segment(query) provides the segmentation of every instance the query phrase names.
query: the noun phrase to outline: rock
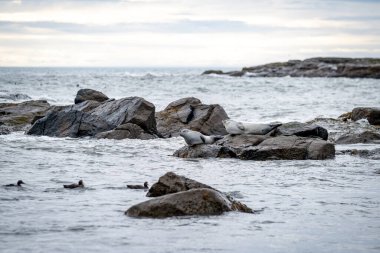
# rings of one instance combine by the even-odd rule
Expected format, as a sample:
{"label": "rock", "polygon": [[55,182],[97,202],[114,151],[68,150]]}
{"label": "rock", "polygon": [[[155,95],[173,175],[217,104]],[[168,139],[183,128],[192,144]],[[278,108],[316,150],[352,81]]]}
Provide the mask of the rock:
{"label": "rock", "polygon": [[80,89],[77,93],[77,94],[74,101],[76,105],[77,104],[86,101],[90,100],[92,101],[103,102],[109,99],[106,95],[101,92],[95,90],[89,89]]}
{"label": "rock", "polygon": [[8,127],[2,126],[0,126],[0,135],[6,135],[11,133],[11,131]]}
{"label": "rock", "polygon": [[270,138],[270,136],[264,135],[257,135],[244,134],[240,135],[226,135],[223,139],[216,142],[215,144],[225,147],[237,154],[241,153],[243,149],[253,146],[256,146],[266,139]]}
{"label": "rock", "polygon": [[363,131],[365,132],[357,133],[351,133],[345,134],[341,136],[335,141],[337,145],[338,144],[348,144],[367,143],[380,143],[380,134],[376,132],[368,131]]}
{"label": "rock", "polygon": [[222,123],[222,120],[229,118],[223,108],[219,105],[208,105],[202,104],[200,100],[192,97],[180,99],[169,104],[164,110],[157,113],[156,116],[158,132],[164,137],[171,137],[178,136],[181,129],[185,128],[200,132],[206,135],[225,135],[227,133]]}
{"label": "rock", "polygon": [[200,144],[202,145],[189,146],[185,146],[176,151],[173,155],[174,156],[182,158],[232,158],[236,157],[236,155],[232,150],[227,147],[212,144],[212,145],[206,145]]}
{"label": "rock", "polygon": [[220,75],[224,74],[224,72],[220,70],[207,70],[203,72],[202,75],[216,74]]}
{"label": "rock", "polygon": [[355,156],[360,156],[358,157],[374,160],[380,160],[380,148],[375,148],[377,149],[367,150],[359,150],[355,149],[349,150],[343,150],[338,153],[340,154],[347,154]]}
{"label": "rock", "polygon": [[188,190],[192,189],[205,188],[216,190],[209,186],[194,180],[187,178],[183,176],[180,176],[172,172],[168,172],[159,178],[158,182],[152,185],[146,195],[148,197],[156,197]]}
{"label": "rock", "polygon": [[25,94],[16,93],[10,94],[6,94],[0,93],[0,99],[9,100],[30,100],[31,98],[31,97]]}
{"label": "rock", "polygon": [[372,107],[356,107],[358,108],[354,108],[351,113],[351,118],[354,122],[355,121],[362,119],[367,119],[370,124],[373,125],[380,125],[380,108]]}
{"label": "rock", "polygon": [[245,75],[247,73],[244,71],[229,71],[231,72],[227,72],[223,74],[228,75],[234,77],[240,77]]}
{"label": "rock", "polygon": [[[130,123],[139,126],[144,132],[152,135],[157,134],[155,116],[155,106],[142,98],[136,97],[130,97],[117,100],[108,100],[101,103],[94,101],[87,101],[74,105],[62,107],[56,107],[49,112],[46,116],[36,121],[32,127],[27,133],[33,135],[43,135],[61,137],[75,137],[94,136],[99,133],[112,130],[123,124]],[[133,134],[138,132],[134,127]],[[128,129],[132,129],[129,125]],[[121,130],[122,128],[116,130]]]}
{"label": "rock", "polygon": [[245,160],[300,160],[311,159],[320,160],[325,159],[334,158],[335,154],[335,148],[333,143],[327,142],[319,139],[294,136],[280,136],[278,137],[270,138],[265,140],[258,145],[244,149],[238,154],[238,158]]}
{"label": "rock", "polygon": [[200,189],[194,189],[162,196],[137,204],[129,208],[125,213],[127,215],[131,217],[138,217],[161,218],[176,216],[193,215],[219,215],[225,212],[233,211],[235,207],[224,195],[217,191],[210,189],[202,188]]}
{"label": "rock", "polygon": [[328,131],[324,128],[318,125],[296,122],[290,122],[284,124],[277,128],[275,134],[276,136],[285,135],[285,136],[294,135],[304,137],[318,137],[324,140],[328,140]]}
{"label": "rock", "polygon": [[125,139],[140,139],[145,140],[157,138],[155,136],[145,132],[142,128],[137,125],[129,123],[127,123],[116,127],[115,129],[108,131],[99,133],[94,137],[101,139],[101,138],[110,139],[114,139],[118,140]]}
{"label": "rock", "polygon": [[380,78],[380,59],[368,58],[349,58],[327,57],[319,57],[315,58],[310,58],[302,61],[298,60],[290,60],[286,62],[277,62],[251,67],[246,67],[239,71],[231,71],[226,73],[222,71],[206,71],[202,74],[217,74],[235,76],[241,76],[241,73],[245,72],[248,76],[259,77],[283,77],[287,76],[296,77],[336,77],[359,78]]}
{"label": "rock", "polygon": [[0,125],[7,126],[10,131],[17,131],[24,130],[29,127],[31,123],[36,116],[43,116],[47,112],[50,107],[50,105],[47,101],[43,100],[34,100],[30,101],[26,101],[21,103],[0,103]]}

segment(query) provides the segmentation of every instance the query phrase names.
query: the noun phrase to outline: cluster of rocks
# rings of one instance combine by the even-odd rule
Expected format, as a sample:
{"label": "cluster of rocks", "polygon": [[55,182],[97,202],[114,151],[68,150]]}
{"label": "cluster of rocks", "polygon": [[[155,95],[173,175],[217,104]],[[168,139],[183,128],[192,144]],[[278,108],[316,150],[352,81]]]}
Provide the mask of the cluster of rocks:
{"label": "cluster of rocks", "polygon": [[[181,129],[185,128],[200,132],[205,135],[220,135],[224,137],[213,144],[185,146],[175,151],[174,156],[184,158],[236,158],[246,160],[301,159],[329,159],[335,156],[335,144],[372,143],[380,143],[380,132],[378,127],[380,120],[380,108],[354,108],[352,112],[346,113],[337,119],[316,119],[307,123],[295,122],[286,123],[265,135],[254,135],[250,134],[234,135],[228,135],[222,121],[228,119],[228,115],[220,105],[205,105],[199,99],[191,97],[180,99],[169,104],[164,110],[156,112],[153,104],[140,97],[129,97],[116,100],[108,98],[105,94],[91,89],[83,89],[78,91],[74,104],[65,106],[52,106],[45,101],[41,100],[18,103],[0,103],[0,134],[8,134],[13,131],[25,131],[30,135],[42,135],[60,137],[86,137],[117,139],[139,139],[168,138],[178,136]],[[370,123],[363,124],[363,120]]]}
{"label": "cluster of rocks", "polygon": [[125,213],[127,215],[131,217],[165,218],[165,217],[191,215],[217,215],[231,211],[238,211],[248,213],[253,213],[253,210],[230,196],[219,191],[209,186],[191,179],[176,174],[172,172],[168,172],[159,179],[149,190],[146,196],[154,198],[135,205],[129,208]]}
{"label": "cluster of rocks", "polygon": [[380,78],[380,59],[370,58],[333,58],[329,57],[327,58],[319,57],[317,58],[311,58],[303,60],[290,60],[286,62],[279,62],[251,67],[245,67],[238,71],[234,71],[224,72],[220,70],[208,70],[202,73],[205,75],[212,74],[233,76],[237,77],[245,75],[256,77],[283,77],[287,76],[294,77],[336,77],[359,78]]}

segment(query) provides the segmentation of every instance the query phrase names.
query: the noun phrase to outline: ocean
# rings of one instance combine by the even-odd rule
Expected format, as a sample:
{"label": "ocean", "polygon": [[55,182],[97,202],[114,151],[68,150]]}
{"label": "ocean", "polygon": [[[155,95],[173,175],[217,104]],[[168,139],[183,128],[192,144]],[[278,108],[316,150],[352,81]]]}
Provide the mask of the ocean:
{"label": "ocean", "polygon": [[[0,136],[0,186],[22,179],[26,184],[23,188],[0,188],[0,252],[238,252],[380,252],[380,160],[340,154],[333,160],[314,161],[245,161],[234,159],[184,159],[173,157],[173,152],[186,144],[182,138],[143,140],[108,140],[60,138],[29,136],[20,131]],[[84,88],[99,90],[111,98],[139,96],[153,103],[158,111],[162,110],[171,102],[184,97],[196,97],[206,104],[221,104],[231,119],[264,123],[278,121],[282,122],[299,121],[304,122],[317,118],[334,118],[359,106],[380,106],[380,80],[371,79],[323,78],[265,78],[213,76],[201,76],[203,69],[185,68],[0,68],[0,102],[19,102],[32,99],[44,99],[54,106],[72,104],[78,90]],[[141,184],[147,180],[151,186],[160,176],[170,171],[191,178],[228,193],[255,210],[256,214],[232,212],[217,216],[195,216],[159,219],[138,219],[125,216],[124,212],[131,206],[147,199],[143,191],[126,189],[126,184]],[[352,145],[336,145],[337,151],[355,148],[372,150],[378,148],[380,144],[356,144]],[[62,185],[75,182],[82,178],[87,188],[76,190],[63,189]]]}

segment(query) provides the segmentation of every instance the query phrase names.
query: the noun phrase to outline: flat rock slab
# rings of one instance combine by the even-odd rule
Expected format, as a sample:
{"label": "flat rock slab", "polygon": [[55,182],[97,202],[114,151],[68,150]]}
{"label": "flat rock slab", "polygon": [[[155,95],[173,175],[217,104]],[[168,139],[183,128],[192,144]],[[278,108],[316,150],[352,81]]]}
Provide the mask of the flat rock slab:
{"label": "flat rock slab", "polygon": [[236,153],[232,150],[230,148],[217,145],[216,145],[200,144],[202,145],[188,146],[184,146],[178,150],[173,154],[174,156],[182,158],[234,158],[236,157]]}
{"label": "flat rock slab", "polygon": [[137,125],[129,123],[127,123],[117,127],[113,130],[108,131],[99,133],[95,135],[96,138],[101,139],[113,139],[117,140],[126,139],[138,139],[145,140],[157,138],[153,135],[145,132],[142,128]]}
{"label": "flat rock slab", "polygon": [[277,136],[284,135],[288,136],[290,135],[294,135],[304,137],[318,137],[324,140],[328,140],[328,131],[324,128],[318,125],[314,124],[310,124],[298,122],[289,122],[282,125],[275,130],[275,135]]}
{"label": "flat rock slab", "polygon": [[134,217],[162,218],[175,216],[194,215],[219,215],[225,212],[233,211],[233,205],[224,195],[217,191],[210,189],[200,188],[202,189],[195,189],[166,195],[149,200],[135,205],[129,208],[125,213],[127,216]]}

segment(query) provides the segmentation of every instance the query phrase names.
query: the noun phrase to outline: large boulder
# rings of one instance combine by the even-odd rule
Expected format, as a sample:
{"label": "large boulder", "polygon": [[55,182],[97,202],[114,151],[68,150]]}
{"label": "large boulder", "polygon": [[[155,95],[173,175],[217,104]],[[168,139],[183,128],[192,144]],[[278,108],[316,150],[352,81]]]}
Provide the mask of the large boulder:
{"label": "large boulder", "polygon": [[234,158],[236,157],[236,153],[234,151],[227,147],[222,147],[224,146],[210,144],[210,145],[206,144],[202,145],[187,146],[184,146],[174,152],[173,156],[183,158]]}
{"label": "large boulder", "polygon": [[318,125],[314,124],[310,124],[298,122],[290,122],[282,125],[275,130],[275,135],[278,136],[283,135],[287,136],[294,135],[304,137],[318,137],[324,140],[328,140],[328,131],[324,128]]}
{"label": "large boulder", "polygon": [[314,138],[309,138],[294,136],[280,136],[265,140],[256,146],[247,148],[242,151],[238,156],[240,159],[247,160],[307,160],[305,159],[320,160],[334,158],[335,156],[335,149],[334,144],[326,141]]}
{"label": "large boulder", "polygon": [[192,97],[180,99],[171,103],[162,111],[156,113],[157,127],[159,133],[164,137],[169,137],[178,136],[181,129],[186,128],[196,131],[198,131],[206,135],[225,135],[227,133],[222,123],[222,120],[229,118],[223,108],[219,105],[203,105],[199,99]]}
{"label": "large boulder", "polygon": [[335,141],[337,145],[338,144],[348,144],[367,143],[380,143],[380,134],[376,132],[370,131],[363,131],[365,132],[357,133],[348,133],[341,136]]}
{"label": "large boulder", "polygon": [[167,172],[165,175],[161,176],[157,182],[151,186],[146,196],[149,197],[156,197],[188,190],[192,189],[205,188],[213,189],[212,187],[186,177],[178,175],[173,172]]}
{"label": "large boulder", "polygon": [[145,140],[157,138],[153,135],[145,132],[142,128],[137,125],[129,123],[128,123],[117,126],[115,129],[108,131],[99,133],[94,137],[101,139],[101,138],[108,139],[114,139],[118,140],[125,139],[140,139]]}
{"label": "large boulder", "polygon": [[35,100],[33,101],[28,101],[20,103],[0,103],[0,124],[7,128],[9,131],[13,131],[24,130],[32,123],[35,117],[41,117],[45,115],[49,109],[50,105],[47,101],[43,100]]}
{"label": "large boulder", "polygon": [[109,99],[106,95],[101,92],[95,90],[89,89],[80,89],[77,93],[77,94],[74,101],[75,103],[76,104],[81,103],[85,101],[92,101],[103,102]]}
{"label": "large boulder", "polygon": [[372,107],[357,107],[352,110],[351,115],[350,115],[352,120],[355,121],[362,119],[367,119],[370,124],[373,125],[380,125],[380,108]]}
{"label": "large boulder", "polygon": [[130,97],[117,100],[108,100],[101,103],[94,101],[87,101],[74,105],[62,107],[57,107],[53,109],[44,117],[36,121],[32,127],[27,133],[33,135],[43,135],[61,137],[73,137],[94,136],[99,133],[112,130],[121,125],[129,123],[139,126],[145,132],[152,135],[157,134],[155,116],[155,108],[153,104],[140,97]]}
{"label": "large boulder", "polygon": [[161,218],[176,216],[193,215],[219,215],[225,212],[234,211],[234,206],[228,198],[221,193],[212,189],[202,188],[198,189],[194,189],[166,195],[149,200],[135,205],[129,208],[125,213],[127,215],[131,217],[138,217]]}

